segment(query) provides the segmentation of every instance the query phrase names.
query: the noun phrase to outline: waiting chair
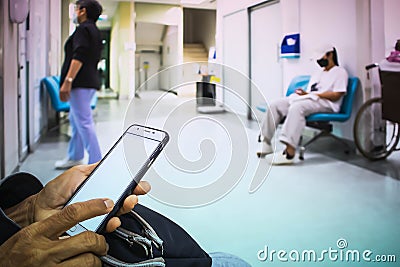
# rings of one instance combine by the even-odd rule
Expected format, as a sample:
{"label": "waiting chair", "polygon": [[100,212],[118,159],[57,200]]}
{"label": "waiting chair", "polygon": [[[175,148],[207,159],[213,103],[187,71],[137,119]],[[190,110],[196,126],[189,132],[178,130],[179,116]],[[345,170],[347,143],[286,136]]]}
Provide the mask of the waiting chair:
{"label": "waiting chair", "polygon": [[[50,99],[51,104],[52,108],[56,111],[56,121],[57,125],[56,128],[58,128],[60,123],[60,112],[69,112],[70,108],[70,103],[68,102],[62,102],[59,96],[60,86],[60,77],[58,76],[50,76],[43,78],[41,81],[41,85],[45,87]],[[93,111],[96,107],[97,103],[97,96],[95,93],[91,101],[91,108]]]}
{"label": "waiting chair", "polygon": [[[347,91],[343,98],[340,111],[337,113],[316,113],[309,115],[306,119],[306,126],[320,130],[320,133],[315,136],[302,146],[302,138],[300,141],[300,145],[299,158],[304,161],[304,154],[306,147],[312,143],[319,138],[324,136],[328,136],[332,137],[337,140],[343,144],[347,147],[346,153],[349,153],[350,149],[349,145],[344,141],[338,137],[332,134],[333,128],[332,122],[346,122],[351,116],[354,99],[358,85],[359,78],[355,77],[350,77],[348,81]],[[297,88],[301,88],[305,89],[307,87],[310,77],[311,76],[298,76],[293,79],[288,88],[286,96],[292,94]],[[264,106],[257,106],[257,109],[263,112],[266,112],[266,105]]]}

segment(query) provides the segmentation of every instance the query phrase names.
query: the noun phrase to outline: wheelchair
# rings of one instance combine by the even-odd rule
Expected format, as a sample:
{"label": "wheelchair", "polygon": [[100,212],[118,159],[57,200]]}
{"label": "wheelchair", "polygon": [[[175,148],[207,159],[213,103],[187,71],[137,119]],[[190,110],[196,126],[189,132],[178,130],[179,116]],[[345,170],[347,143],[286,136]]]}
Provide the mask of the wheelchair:
{"label": "wheelchair", "polygon": [[385,71],[380,69],[378,64],[374,63],[366,66],[367,74],[367,78],[370,82],[372,88],[374,87],[371,81],[371,75],[373,71],[378,71],[377,80],[379,76],[380,92],[381,96],[374,96],[368,100],[362,105],[357,114],[355,119],[353,131],[355,144],[359,152],[368,159],[373,161],[387,158],[392,152],[400,150],[397,146],[400,138],[399,132],[400,114],[398,107],[400,104],[400,72]]}

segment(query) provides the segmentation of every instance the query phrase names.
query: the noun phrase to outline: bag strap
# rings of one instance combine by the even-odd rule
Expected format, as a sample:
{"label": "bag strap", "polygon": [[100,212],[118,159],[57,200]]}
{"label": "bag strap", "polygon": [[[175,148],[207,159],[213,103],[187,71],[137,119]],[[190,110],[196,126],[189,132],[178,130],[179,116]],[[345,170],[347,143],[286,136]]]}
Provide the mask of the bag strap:
{"label": "bag strap", "polygon": [[104,266],[119,267],[165,267],[165,260],[161,257],[154,258],[152,244],[160,251],[162,256],[164,253],[163,240],[158,236],[156,232],[146,220],[139,215],[139,214],[132,210],[128,214],[142,226],[143,230],[143,236],[137,233],[128,230],[122,227],[118,227],[113,234],[117,237],[128,243],[131,247],[134,243],[143,248],[147,257],[150,257],[151,259],[143,261],[136,263],[127,263],[119,260],[109,255],[101,257]]}
{"label": "bag strap", "polygon": [[164,254],[164,249],[163,245],[164,241],[158,236],[156,232],[147,221],[143,218],[136,212],[132,210],[129,214],[130,215],[140,223],[143,228],[144,232],[144,234],[147,238],[151,240],[151,241],[158,250],[160,250],[162,255]]}
{"label": "bag strap", "polygon": [[135,243],[142,247],[145,252],[146,256],[149,257],[153,258],[153,253],[151,240],[148,239],[138,234],[125,229],[125,228],[120,227],[115,230],[115,235],[125,241],[131,246]]}
{"label": "bag strap", "polygon": [[164,259],[160,257],[143,261],[142,262],[134,263],[127,263],[119,260],[109,255],[108,255],[100,257],[103,263],[103,266],[108,267],[166,267]]}

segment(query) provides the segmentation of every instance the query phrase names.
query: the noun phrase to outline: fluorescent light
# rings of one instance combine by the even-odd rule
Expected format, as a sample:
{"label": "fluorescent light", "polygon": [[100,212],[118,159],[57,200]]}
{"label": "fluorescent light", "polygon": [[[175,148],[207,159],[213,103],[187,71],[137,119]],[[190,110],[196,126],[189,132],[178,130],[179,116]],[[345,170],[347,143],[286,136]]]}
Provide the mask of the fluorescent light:
{"label": "fluorescent light", "polygon": [[181,0],[181,2],[180,0],[181,4],[187,4],[198,5],[205,1],[206,0]]}

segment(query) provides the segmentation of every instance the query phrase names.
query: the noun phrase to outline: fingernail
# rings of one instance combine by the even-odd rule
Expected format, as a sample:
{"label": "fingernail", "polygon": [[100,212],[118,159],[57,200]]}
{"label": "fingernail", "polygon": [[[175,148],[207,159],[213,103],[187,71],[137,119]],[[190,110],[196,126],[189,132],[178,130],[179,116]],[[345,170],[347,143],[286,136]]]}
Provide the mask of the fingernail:
{"label": "fingernail", "polygon": [[114,205],[113,201],[110,199],[104,201],[105,205],[107,208],[108,210],[108,208],[112,208]]}
{"label": "fingernail", "polygon": [[108,253],[109,249],[109,245],[110,244],[106,243],[106,253]]}

